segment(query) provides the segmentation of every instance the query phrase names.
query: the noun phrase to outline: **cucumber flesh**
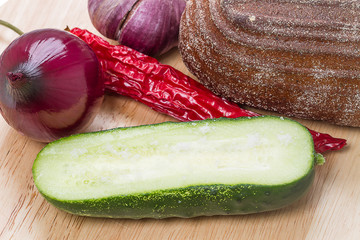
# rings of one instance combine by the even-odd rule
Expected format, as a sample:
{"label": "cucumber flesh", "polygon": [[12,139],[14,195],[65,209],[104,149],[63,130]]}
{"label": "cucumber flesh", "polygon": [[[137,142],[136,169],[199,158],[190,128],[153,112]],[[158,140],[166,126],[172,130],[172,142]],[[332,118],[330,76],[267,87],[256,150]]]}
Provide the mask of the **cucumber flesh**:
{"label": "cucumber flesh", "polygon": [[[175,123],[169,122],[158,124],[116,129],[100,132],[80,134],[61,139],[47,145],[38,155],[33,166],[33,172],[35,184],[44,197],[56,206],[72,213],[83,215],[96,216],[140,218],[145,217],[154,217],[158,218],[174,216],[187,217],[203,215],[231,214],[239,214],[270,210],[287,205],[302,195],[308,188],[312,181],[315,153],[311,135],[301,124],[288,119],[266,116],[264,117],[229,119],[224,118],[192,122]],[[215,203],[229,190],[228,201],[236,196],[253,201],[250,208],[242,206],[237,199],[238,206],[231,207],[229,211],[208,209],[210,205],[221,205]],[[283,196],[275,194],[284,190],[288,199],[269,206],[259,207],[264,204],[257,195],[269,193],[274,201]],[[210,193],[204,192],[203,197],[191,192],[205,189],[211,189],[211,197],[220,194],[218,200],[214,199],[210,201]],[[182,212],[176,210],[186,197],[189,207],[181,206]],[[245,194],[249,187],[253,190],[249,194],[255,195],[250,197]],[[191,196],[183,196],[187,190]],[[155,209],[161,205],[161,212]],[[204,201],[197,202],[204,197]],[[199,206],[194,209],[194,204]],[[150,204],[147,208],[144,204]]]}

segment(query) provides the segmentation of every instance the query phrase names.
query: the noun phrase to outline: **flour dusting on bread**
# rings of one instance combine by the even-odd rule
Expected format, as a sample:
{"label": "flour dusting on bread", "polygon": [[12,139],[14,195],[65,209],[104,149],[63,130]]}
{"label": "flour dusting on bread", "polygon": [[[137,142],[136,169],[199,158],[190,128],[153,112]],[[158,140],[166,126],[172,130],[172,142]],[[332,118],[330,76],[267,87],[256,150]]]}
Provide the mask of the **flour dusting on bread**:
{"label": "flour dusting on bread", "polygon": [[179,48],[185,64],[189,69],[201,82],[215,93],[238,103],[301,118],[327,121],[336,124],[360,127],[360,5],[358,1],[344,0],[279,0],[266,1],[246,0],[188,0],[181,23]]}

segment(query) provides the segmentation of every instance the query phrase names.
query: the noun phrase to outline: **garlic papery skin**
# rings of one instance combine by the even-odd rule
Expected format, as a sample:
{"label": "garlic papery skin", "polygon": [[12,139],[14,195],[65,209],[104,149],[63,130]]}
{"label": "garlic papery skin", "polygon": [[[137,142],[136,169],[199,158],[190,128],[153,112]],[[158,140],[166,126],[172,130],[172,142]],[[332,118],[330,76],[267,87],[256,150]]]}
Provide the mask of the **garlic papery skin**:
{"label": "garlic papery skin", "polygon": [[91,20],[94,26],[100,33],[109,38],[117,41],[121,44],[125,45],[150,56],[157,56],[162,54],[177,46],[178,42],[180,20],[186,4],[186,0],[88,0],[88,9]]}

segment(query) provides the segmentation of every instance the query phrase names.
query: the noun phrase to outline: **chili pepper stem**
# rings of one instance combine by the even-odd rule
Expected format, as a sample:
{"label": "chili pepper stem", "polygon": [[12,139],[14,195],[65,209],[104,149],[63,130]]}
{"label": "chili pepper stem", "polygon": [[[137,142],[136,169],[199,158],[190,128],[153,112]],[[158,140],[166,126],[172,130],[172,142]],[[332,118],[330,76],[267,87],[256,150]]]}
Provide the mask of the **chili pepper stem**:
{"label": "chili pepper stem", "polygon": [[2,25],[12,30],[20,35],[23,35],[24,33],[24,32],[20,30],[20,29],[13,25],[8,22],[5,21],[0,19],[0,25]]}

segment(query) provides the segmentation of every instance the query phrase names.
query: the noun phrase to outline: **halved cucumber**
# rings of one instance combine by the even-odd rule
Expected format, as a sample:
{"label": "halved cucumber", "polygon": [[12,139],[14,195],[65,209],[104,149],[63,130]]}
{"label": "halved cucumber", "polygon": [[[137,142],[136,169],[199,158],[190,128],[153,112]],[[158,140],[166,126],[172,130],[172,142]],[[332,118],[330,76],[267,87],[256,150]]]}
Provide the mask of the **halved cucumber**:
{"label": "halved cucumber", "polygon": [[203,215],[244,214],[273,210],[287,205],[302,197],[313,181],[316,154],[314,150],[312,137],[305,127],[294,121],[282,118],[266,116],[262,117],[229,119],[225,118],[191,122],[174,123],[168,122],[159,124],[115,129],[99,132],[74,135],[48,144],[38,155],[33,166],[33,174],[35,185],[43,196],[51,203],[57,207],[73,214],[101,217],[124,218],[142,218],[191,217]]}

